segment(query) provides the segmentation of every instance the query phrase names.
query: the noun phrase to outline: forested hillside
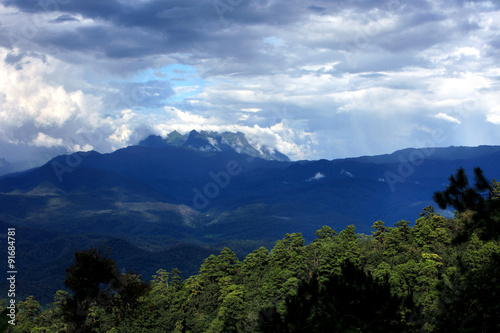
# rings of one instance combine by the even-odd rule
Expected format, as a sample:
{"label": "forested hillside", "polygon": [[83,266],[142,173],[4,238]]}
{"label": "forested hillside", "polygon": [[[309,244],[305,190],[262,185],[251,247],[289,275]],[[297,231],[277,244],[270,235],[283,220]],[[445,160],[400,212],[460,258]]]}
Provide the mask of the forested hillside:
{"label": "forested hillside", "polygon": [[10,332],[330,332],[494,332],[500,331],[500,289],[498,279],[500,275],[500,189],[497,181],[486,182],[479,169],[475,169],[475,182],[471,184],[462,168],[451,179],[445,191],[435,193],[434,199],[441,208],[450,206],[456,209],[455,218],[446,218],[435,212],[433,206],[425,207],[413,226],[403,219],[391,227],[379,220],[372,225],[372,236],[358,234],[352,224],[338,233],[326,225],[316,232],[314,241],[306,245],[301,233],[286,234],[271,250],[262,247],[252,252],[241,262],[229,247],[205,259],[197,274],[183,281],[177,268],[170,272],[160,269],[153,277],[142,277],[133,273],[120,274],[105,248],[94,248],[76,252],[74,264],[66,270],[65,284],[68,291],[57,291],[52,304],[42,307],[32,296],[19,303],[16,325],[8,327]]}

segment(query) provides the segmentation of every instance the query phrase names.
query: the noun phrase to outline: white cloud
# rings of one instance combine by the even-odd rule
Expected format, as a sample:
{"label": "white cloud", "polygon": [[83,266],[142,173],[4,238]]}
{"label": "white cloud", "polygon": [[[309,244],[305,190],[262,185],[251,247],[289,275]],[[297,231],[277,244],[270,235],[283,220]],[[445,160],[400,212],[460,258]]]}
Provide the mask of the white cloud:
{"label": "white cloud", "polygon": [[487,121],[491,123],[496,125],[500,125],[500,105],[495,105],[490,111],[487,116]]}
{"label": "white cloud", "polygon": [[325,178],[325,175],[323,173],[319,172],[317,172],[314,176],[306,180],[307,181],[315,181]]}
{"label": "white cloud", "polygon": [[[0,66],[0,141],[4,143],[18,146],[18,150],[24,149],[22,145],[43,148],[53,148],[55,153],[61,153],[61,148],[69,152],[94,149],[96,145],[104,145],[100,148],[105,150],[107,134],[113,131],[113,121],[111,117],[105,116],[100,97],[86,93],[79,89],[69,90],[65,86],[74,86],[79,81],[83,87],[88,85],[74,68],[48,55],[23,54],[18,48],[10,51],[0,47],[0,59],[5,59],[10,56],[22,59],[22,65],[2,62]],[[101,139],[97,141],[89,138],[96,137],[95,131],[100,131]],[[16,156],[1,156],[14,161]],[[47,160],[46,151],[42,157]],[[32,159],[37,160],[37,156],[33,154]],[[72,81],[71,85],[66,83]]]}
{"label": "white cloud", "polygon": [[314,140],[314,135],[303,130],[299,130],[282,122],[269,127],[263,127],[256,125],[235,124],[223,118],[217,118],[213,116],[207,118],[170,106],[164,108],[169,117],[165,118],[155,116],[155,121],[151,125],[152,131],[165,137],[169,133],[175,130],[184,134],[194,129],[199,131],[230,132],[241,132],[245,134],[252,145],[259,149],[264,145],[269,147],[278,149],[282,153],[287,155],[292,159],[303,159],[311,157],[312,147]]}
{"label": "white cloud", "polygon": [[63,146],[63,140],[60,138],[53,138],[43,133],[39,132],[36,137],[32,142],[33,145],[39,147],[45,147],[49,148],[52,147]]}
{"label": "white cloud", "polygon": [[487,116],[487,120],[492,123],[496,125],[500,125],[500,114],[490,114],[488,115]]}
{"label": "white cloud", "polygon": [[453,117],[441,112],[435,115],[435,118],[447,121],[448,122],[459,124],[461,124],[461,121],[456,118]]}
{"label": "white cloud", "polygon": [[340,174],[343,175],[345,175],[351,178],[355,177],[354,176],[352,173],[343,169],[342,169]]}

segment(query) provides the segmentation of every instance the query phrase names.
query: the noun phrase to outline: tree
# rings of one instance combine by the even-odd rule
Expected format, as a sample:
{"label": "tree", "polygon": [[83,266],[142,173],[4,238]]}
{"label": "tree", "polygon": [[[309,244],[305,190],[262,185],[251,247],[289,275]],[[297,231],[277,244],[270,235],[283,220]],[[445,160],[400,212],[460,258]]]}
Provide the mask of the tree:
{"label": "tree", "polygon": [[139,305],[139,298],[148,293],[151,288],[150,284],[141,280],[141,276],[130,272],[122,275],[121,279],[122,285],[118,293],[112,298],[112,302],[109,306],[109,312],[113,312],[115,317],[116,317],[115,322],[117,324],[132,313]]}
{"label": "tree", "polygon": [[454,241],[463,242],[469,239],[470,234],[477,232],[482,239],[496,239],[500,237],[500,199],[498,195],[498,185],[495,180],[490,184],[486,179],[481,169],[477,166],[474,170],[474,176],[475,184],[470,186],[468,178],[463,168],[459,168],[456,174],[449,177],[450,182],[445,191],[440,191],[434,192],[433,199],[441,209],[445,209],[449,206],[454,207],[460,214],[469,210],[475,212],[471,221],[465,224],[463,229]]}
{"label": "tree", "polygon": [[235,253],[226,247],[222,249],[222,250],[219,256],[211,255],[206,259],[204,261],[200,268],[200,276],[210,283],[217,284],[220,279],[225,276],[231,275],[232,276],[236,274],[236,269],[240,264],[238,259]]}
{"label": "tree", "polygon": [[356,234],[356,229],[354,225],[349,225],[344,230],[340,232],[338,238],[344,250],[343,252],[342,261],[346,259],[357,265],[359,265],[361,261],[360,254],[360,247],[359,240]]}
{"label": "tree", "polygon": [[296,295],[288,298],[286,302],[286,313],[282,318],[275,314],[264,319],[261,328],[264,332],[313,332],[317,333],[328,332],[400,332],[404,330],[405,326],[401,312],[403,306],[411,307],[410,299],[397,297],[391,294],[389,285],[378,282],[349,261],[345,261],[341,267],[341,274],[333,275],[327,280],[320,284],[319,280],[315,278],[302,282]]}
{"label": "tree", "polygon": [[19,312],[17,314],[17,319],[16,332],[31,332],[37,326],[35,321],[40,314],[41,310],[39,302],[35,300],[34,296],[28,296],[25,301],[21,301],[17,306]]}
{"label": "tree", "polygon": [[414,240],[418,245],[423,246],[437,246],[438,243],[443,244],[449,244],[451,241],[451,234],[448,228],[448,220],[440,214],[435,214],[433,211],[432,213],[422,214],[420,218],[416,220],[415,226],[413,232]]}
{"label": "tree", "polygon": [[244,286],[232,284],[229,278],[224,281],[224,278],[220,280],[221,290],[221,295],[219,298],[220,305],[218,309],[217,314],[208,331],[216,333],[233,333],[240,332],[243,325],[244,316],[246,311],[245,302],[245,291]]}
{"label": "tree", "polygon": [[460,167],[455,175],[451,175],[449,178],[450,183],[445,191],[439,192],[434,192],[433,200],[438,204],[441,209],[445,209],[449,204],[461,213],[467,210],[478,211],[484,204],[485,199],[481,193],[487,191],[490,198],[493,190],[484,176],[482,171],[479,167],[474,168],[475,180],[476,182],[472,187],[469,183],[469,181],[464,169]]}
{"label": "tree", "polygon": [[395,228],[396,227],[400,234],[404,242],[408,241],[410,237],[412,229],[409,227],[410,223],[409,221],[401,220],[394,224]]}
{"label": "tree", "polygon": [[465,279],[449,291],[448,301],[445,308],[444,305],[440,314],[437,318],[437,331],[442,332],[500,332],[500,324],[498,318],[500,311],[500,254],[495,253],[487,264],[480,269],[468,272]]}
{"label": "tree", "polygon": [[379,220],[378,219],[370,228],[375,230],[371,232],[373,236],[379,243],[383,243],[383,237],[382,237],[386,230],[385,226],[383,221]]}
{"label": "tree", "polygon": [[314,241],[315,242],[331,241],[337,234],[338,233],[334,230],[333,230],[328,226],[323,226],[323,227],[315,232],[316,238]]}
{"label": "tree", "polygon": [[73,265],[66,269],[66,277],[64,282],[65,286],[73,292],[73,296],[67,299],[63,309],[66,316],[67,320],[84,331],[87,330],[84,324],[92,304],[97,303],[101,305],[107,305],[111,303],[112,299],[112,293],[123,289],[123,281],[114,261],[109,256],[109,251],[104,251],[101,246],[98,248],[92,248],[74,252],[75,260]]}

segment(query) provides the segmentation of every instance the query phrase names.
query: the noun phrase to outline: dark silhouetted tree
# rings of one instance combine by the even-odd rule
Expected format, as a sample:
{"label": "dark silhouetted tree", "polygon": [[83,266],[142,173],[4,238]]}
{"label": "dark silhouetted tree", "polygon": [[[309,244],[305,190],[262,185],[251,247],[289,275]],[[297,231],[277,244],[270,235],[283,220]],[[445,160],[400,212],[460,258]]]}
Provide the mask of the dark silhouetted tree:
{"label": "dark silhouetted tree", "polygon": [[113,293],[123,288],[122,278],[114,262],[109,256],[109,251],[105,251],[100,247],[87,249],[75,252],[75,261],[73,265],[66,269],[66,277],[64,283],[74,294],[63,303],[63,309],[66,319],[85,333],[86,329],[84,324],[92,304],[106,305],[111,304]]}
{"label": "dark silhouetted tree", "polygon": [[476,167],[474,170],[474,185],[470,185],[468,178],[463,168],[459,168],[455,175],[451,175],[449,179],[450,183],[444,191],[438,191],[434,193],[433,200],[438,204],[441,209],[445,209],[450,205],[460,213],[468,211],[475,212],[470,220],[465,220],[463,228],[455,240],[458,242],[463,242],[469,239],[470,235],[475,232],[484,240],[500,238],[500,199],[498,195],[498,184],[494,181],[489,183],[480,168]]}

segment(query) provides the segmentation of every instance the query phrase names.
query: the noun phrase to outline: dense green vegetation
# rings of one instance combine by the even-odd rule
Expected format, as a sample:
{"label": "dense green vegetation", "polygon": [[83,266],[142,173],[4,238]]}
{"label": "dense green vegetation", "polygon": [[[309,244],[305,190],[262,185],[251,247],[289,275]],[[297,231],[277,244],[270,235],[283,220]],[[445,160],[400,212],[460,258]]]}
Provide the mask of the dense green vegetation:
{"label": "dense green vegetation", "polygon": [[263,247],[252,252],[241,262],[230,248],[224,248],[219,255],[210,255],[201,266],[198,274],[182,280],[177,269],[170,272],[161,269],[148,281],[133,273],[120,274],[106,249],[94,248],[76,252],[74,264],[66,270],[65,285],[70,292],[57,291],[53,303],[43,308],[32,296],[18,304],[16,326],[9,327],[8,332],[356,332],[500,332],[500,285],[498,280],[500,276],[500,206],[499,184],[495,181],[485,182],[480,170],[476,170],[475,183],[471,186],[463,170],[459,170],[445,191],[435,193],[435,200],[442,209],[451,206],[457,210],[454,219],[437,214],[432,206],[425,207],[413,226],[409,221],[399,221],[393,226],[387,226],[381,221],[374,222],[371,235],[356,234],[355,226],[349,226],[338,233],[326,225],[317,231],[313,242],[306,244],[301,233],[287,234],[269,250]]}

